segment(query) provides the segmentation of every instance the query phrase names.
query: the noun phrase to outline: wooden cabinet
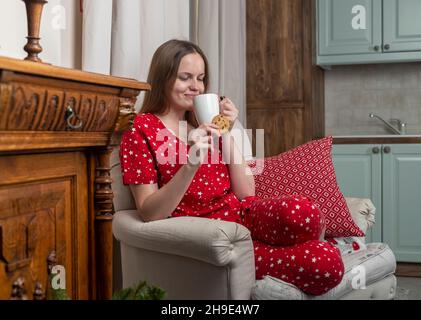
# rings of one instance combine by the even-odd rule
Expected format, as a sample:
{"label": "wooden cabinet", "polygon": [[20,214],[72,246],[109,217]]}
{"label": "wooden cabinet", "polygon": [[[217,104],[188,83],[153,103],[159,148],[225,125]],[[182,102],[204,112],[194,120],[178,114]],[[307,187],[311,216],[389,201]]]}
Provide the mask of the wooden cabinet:
{"label": "wooden cabinet", "polygon": [[89,226],[87,159],[83,152],[61,152],[54,153],[0,156],[0,186],[0,228],[1,232],[0,265],[0,297],[5,298],[10,297],[11,283],[18,277],[25,279],[25,289],[29,292],[33,292],[35,283],[40,282],[45,289],[47,281],[48,256],[54,251],[58,262],[65,267],[66,283],[66,289],[72,298],[88,299],[90,295],[89,288],[89,265],[88,234]]}
{"label": "wooden cabinet", "polygon": [[421,61],[421,23],[419,17],[421,13],[421,2],[416,0],[317,0],[318,7],[317,12],[317,26],[318,40],[317,63],[321,65],[350,64]]}
{"label": "wooden cabinet", "polygon": [[67,293],[72,299],[106,299],[112,296],[112,239],[111,226],[113,210],[109,159],[113,146],[118,144],[120,132],[128,128],[135,115],[134,105],[138,94],[143,90],[148,90],[149,86],[138,81],[55,67],[45,64],[0,57],[0,299],[9,299],[12,293],[12,285],[21,286],[20,290],[25,290],[27,298],[32,298],[35,289],[41,285],[44,291],[49,285],[47,279],[48,269],[51,265],[51,253],[55,255],[55,263],[64,267]]}
{"label": "wooden cabinet", "polygon": [[315,13],[315,2],[304,0],[247,0],[246,5],[247,44],[246,49],[247,64],[246,73],[247,105],[247,127],[254,130],[259,129],[264,129],[265,156],[275,155],[292,148],[305,142],[324,135],[324,83],[323,70],[313,64],[313,58],[315,54]]}
{"label": "wooden cabinet", "polygon": [[347,196],[370,198],[376,207],[376,222],[373,232],[369,236],[368,240],[386,242],[392,248],[399,262],[421,262],[421,237],[420,233],[421,215],[421,144],[362,144],[358,145],[333,145],[333,158],[338,181],[342,192]]}

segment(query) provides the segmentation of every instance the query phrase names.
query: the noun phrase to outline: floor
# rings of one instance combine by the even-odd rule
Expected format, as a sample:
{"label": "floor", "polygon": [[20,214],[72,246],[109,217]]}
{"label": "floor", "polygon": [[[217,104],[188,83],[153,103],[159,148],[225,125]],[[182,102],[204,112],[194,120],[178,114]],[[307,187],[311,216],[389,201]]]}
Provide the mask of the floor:
{"label": "floor", "polygon": [[397,283],[396,300],[421,300],[421,278],[417,277],[397,277]]}

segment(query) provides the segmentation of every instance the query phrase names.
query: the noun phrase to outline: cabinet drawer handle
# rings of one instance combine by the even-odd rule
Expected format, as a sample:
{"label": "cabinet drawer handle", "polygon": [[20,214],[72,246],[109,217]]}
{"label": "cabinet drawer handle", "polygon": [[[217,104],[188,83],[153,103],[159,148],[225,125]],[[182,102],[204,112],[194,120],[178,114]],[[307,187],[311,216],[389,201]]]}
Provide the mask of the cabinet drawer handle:
{"label": "cabinet drawer handle", "polygon": [[[65,114],[65,118],[67,125],[67,127],[65,128],[73,130],[78,129],[82,127],[83,123],[82,119],[78,116],[70,105],[69,105],[66,110]],[[77,121],[75,125],[71,124],[71,121],[74,117]]]}
{"label": "cabinet drawer handle", "polygon": [[389,44],[385,44],[384,47],[385,50],[389,50],[390,49],[390,45]]}
{"label": "cabinet drawer handle", "polygon": [[373,154],[378,154],[380,151],[381,150],[377,147],[373,147],[372,150]]}
{"label": "cabinet drawer handle", "polygon": [[388,146],[387,146],[383,148],[383,152],[386,154],[389,154],[391,152],[391,148]]}
{"label": "cabinet drawer handle", "polygon": [[377,45],[374,46],[374,51],[379,51],[380,49],[381,48]]}

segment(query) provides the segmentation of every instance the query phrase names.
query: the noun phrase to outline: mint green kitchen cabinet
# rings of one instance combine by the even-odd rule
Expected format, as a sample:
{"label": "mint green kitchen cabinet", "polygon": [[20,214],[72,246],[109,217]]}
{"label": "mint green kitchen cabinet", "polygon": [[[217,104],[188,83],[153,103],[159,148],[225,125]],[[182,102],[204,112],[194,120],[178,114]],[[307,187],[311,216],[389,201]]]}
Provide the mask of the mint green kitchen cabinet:
{"label": "mint green kitchen cabinet", "polygon": [[417,0],[317,0],[317,64],[324,66],[343,64],[381,63],[421,61],[421,1]]}
{"label": "mint green kitchen cabinet", "polygon": [[391,144],[383,147],[383,178],[382,183],[383,205],[382,209],[383,221],[383,240],[388,243],[396,255],[398,261],[415,262],[421,262],[421,144],[401,144],[395,145]]}
{"label": "mint green kitchen cabinet", "polygon": [[421,144],[344,144],[333,146],[332,154],[338,183],[344,195],[358,197],[370,198],[376,207],[376,223],[371,233],[367,235],[367,241],[381,241],[387,243],[391,248],[400,262],[421,262]]}
{"label": "mint green kitchen cabinet", "polygon": [[383,38],[384,48],[387,44],[387,48],[383,49],[389,52],[421,51],[421,0],[383,0]]}
{"label": "mint green kitchen cabinet", "polygon": [[349,145],[334,145],[332,152],[337,181],[343,194],[348,197],[367,198],[371,200],[376,207],[375,224],[373,228],[366,234],[366,242],[381,242],[382,238],[382,196],[381,187],[382,165],[381,145],[357,144]]}
{"label": "mint green kitchen cabinet", "polygon": [[382,21],[381,17],[382,5],[382,0],[321,0],[318,5],[319,19],[319,55],[363,54],[376,53],[380,50],[380,45],[382,42]]}

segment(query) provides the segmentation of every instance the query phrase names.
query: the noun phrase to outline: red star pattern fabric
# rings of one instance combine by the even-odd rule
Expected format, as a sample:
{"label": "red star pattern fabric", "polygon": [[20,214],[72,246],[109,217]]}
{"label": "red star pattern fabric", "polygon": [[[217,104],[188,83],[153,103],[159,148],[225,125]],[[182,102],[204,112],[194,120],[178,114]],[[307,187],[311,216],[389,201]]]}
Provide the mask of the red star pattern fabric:
{"label": "red star pattern fabric", "polygon": [[[339,250],[327,242],[319,241],[324,225],[323,214],[309,197],[283,195],[269,199],[261,199],[257,197],[248,197],[240,201],[231,189],[228,165],[223,162],[221,151],[216,149],[217,155],[209,152],[208,159],[218,159],[217,163],[201,164],[189,188],[172,215],[173,217],[182,216],[196,216],[213,219],[219,219],[239,223],[247,227],[251,232],[255,248],[256,278],[259,279],[265,275],[272,275],[295,285],[308,294],[321,295],[340,283],[343,275],[343,265]],[[186,161],[190,146],[167,130],[163,122],[155,115],[148,113],[137,115],[131,130],[124,133],[120,147],[120,156],[124,184],[156,184],[161,187],[168,183]]]}
{"label": "red star pattern fabric", "polygon": [[293,246],[285,247],[278,246],[274,247],[258,241],[253,241],[256,264],[256,278],[261,279],[266,275],[270,275],[292,284],[309,294],[316,295],[322,295],[339,284],[344,272],[344,266],[338,249],[325,242],[313,240]]}
{"label": "red star pattern fabric", "polygon": [[[355,236],[360,237],[364,236],[364,232],[356,225],[352,218],[347,205],[345,199],[338,186],[331,156],[332,141],[332,137],[327,137],[321,139],[309,142],[277,156],[265,158],[263,164],[262,173],[255,176],[256,190],[256,196],[263,199],[275,197],[285,194],[294,195],[302,195],[312,199],[324,215],[326,222],[326,237],[346,237]],[[249,164],[251,168],[259,164],[252,161]]]}
{"label": "red star pattern fabric", "polygon": [[[324,218],[322,214],[309,199],[301,196],[288,196],[284,195],[279,197],[266,199],[262,200],[258,199],[252,202],[247,209],[243,204],[243,209],[248,213],[244,215],[244,224],[250,230],[253,239],[259,240],[271,245],[275,245],[290,246],[299,243],[303,243],[309,240],[319,239],[324,229]],[[268,229],[273,229],[271,233],[267,233]]]}

